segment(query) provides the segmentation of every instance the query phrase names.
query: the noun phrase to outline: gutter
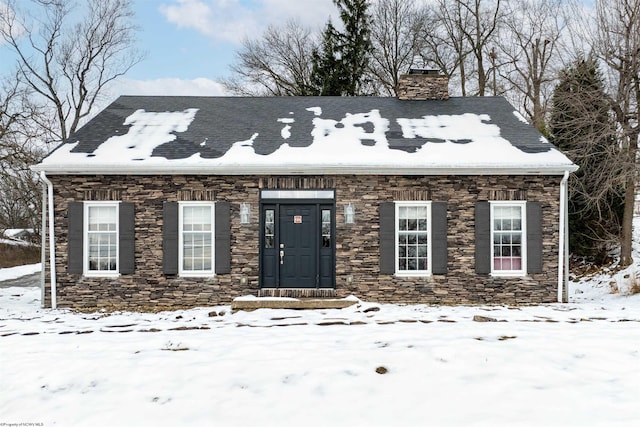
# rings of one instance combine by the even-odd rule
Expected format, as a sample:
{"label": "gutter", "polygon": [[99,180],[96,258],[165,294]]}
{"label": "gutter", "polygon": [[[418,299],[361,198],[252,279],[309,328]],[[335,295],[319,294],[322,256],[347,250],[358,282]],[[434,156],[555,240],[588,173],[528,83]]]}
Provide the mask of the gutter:
{"label": "gutter", "polygon": [[559,229],[559,247],[558,270],[558,294],[557,298],[559,303],[568,302],[568,289],[564,288],[568,280],[568,185],[569,171],[566,170],[560,184]]}
{"label": "gutter", "polygon": [[[55,254],[54,220],[54,209],[53,186],[52,182],[47,178],[45,172],[41,170],[40,175],[41,180],[47,185],[48,211],[49,217],[49,248],[50,260],[51,300],[51,309],[57,309],[57,294],[56,277]],[[43,261],[43,278],[44,274],[45,265]],[[44,277],[43,279],[43,294],[44,292]],[[46,208],[43,206],[43,215]],[[43,222],[43,230],[45,229],[44,220]],[[43,241],[44,239],[44,232],[43,234]],[[43,299],[43,305],[44,303],[44,297]]]}
{"label": "gutter", "polygon": [[195,175],[320,175],[332,174],[365,175],[418,175],[423,176],[430,175],[563,175],[566,171],[573,172],[577,170],[577,166],[572,164],[552,165],[507,165],[494,167],[479,165],[458,166],[454,165],[430,166],[432,167],[416,165],[400,168],[396,165],[372,165],[352,164],[330,165],[301,164],[291,165],[229,164],[218,164],[206,165],[200,164],[176,166],[167,163],[163,164],[126,166],[105,164],[95,165],[60,164],[56,165],[36,165],[32,170],[64,175]]}

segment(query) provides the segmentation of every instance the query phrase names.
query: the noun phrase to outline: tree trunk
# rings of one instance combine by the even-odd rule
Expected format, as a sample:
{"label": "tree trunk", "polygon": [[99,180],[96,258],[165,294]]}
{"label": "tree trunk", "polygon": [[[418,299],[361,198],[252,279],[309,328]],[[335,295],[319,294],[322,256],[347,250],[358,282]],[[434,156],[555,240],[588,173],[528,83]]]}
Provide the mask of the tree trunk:
{"label": "tree trunk", "polygon": [[[633,222],[635,198],[635,183],[636,179],[635,168],[635,163],[630,163],[630,169],[627,173],[625,188],[624,208],[621,234],[620,239],[620,266],[625,267],[629,265],[633,262],[632,255],[633,229]],[[628,157],[631,161],[636,158],[639,132],[635,131],[629,136]]]}
{"label": "tree trunk", "polygon": [[461,59],[459,67],[460,72],[461,88],[462,97],[466,97],[467,93],[466,92],[466,73],[464,63],[464,59]]}
{"label": "tree trunk", "polygon": [[630,174],[626,180],[623,220],[621,235],[620,266],[625,267],[629,265],[633,262],[632,255],[632,231],[635,197],[635,180],[634,176]]}

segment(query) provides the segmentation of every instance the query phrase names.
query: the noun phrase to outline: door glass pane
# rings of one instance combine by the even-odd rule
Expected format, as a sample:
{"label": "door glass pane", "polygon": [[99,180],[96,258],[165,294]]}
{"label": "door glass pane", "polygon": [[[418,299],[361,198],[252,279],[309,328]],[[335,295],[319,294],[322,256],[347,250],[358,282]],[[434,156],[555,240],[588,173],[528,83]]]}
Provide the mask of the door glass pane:
{"label": "door glass pane", "polygon": [[274,237],[272,236],[265,236],[265,248],[273,248],[275,244],[274,241]]}
{"label": "door glass pane", "polygon": [[273,209],[266,209],[264,212],[264,248],[274,248],[275,244],[275,217]]}
{"label": "door glass pane", "polygon": [[331,211],[327,209],[323,209],[321,217],[322,219],[321,229],[322,231],[322,247],[327,248],[331,248]]}

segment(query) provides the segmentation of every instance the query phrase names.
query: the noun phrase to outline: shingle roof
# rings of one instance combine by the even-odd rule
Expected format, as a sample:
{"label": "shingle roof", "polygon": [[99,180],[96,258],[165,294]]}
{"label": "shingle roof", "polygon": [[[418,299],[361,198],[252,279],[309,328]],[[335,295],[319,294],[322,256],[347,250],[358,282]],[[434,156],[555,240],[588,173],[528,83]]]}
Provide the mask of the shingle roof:
{"label": "shingle roof", "polygon": [[557,173],[575,169],[573,163],[546,141],[537,130],[527,123],[503,97],[452,98],[442,101],[404,101],[389,97],[230,97],[122,96],[82,127],[34,169],[55,173],[207,173],[212,174],[241,173],[392,173],[468,173],[483,171],[527,173]]}

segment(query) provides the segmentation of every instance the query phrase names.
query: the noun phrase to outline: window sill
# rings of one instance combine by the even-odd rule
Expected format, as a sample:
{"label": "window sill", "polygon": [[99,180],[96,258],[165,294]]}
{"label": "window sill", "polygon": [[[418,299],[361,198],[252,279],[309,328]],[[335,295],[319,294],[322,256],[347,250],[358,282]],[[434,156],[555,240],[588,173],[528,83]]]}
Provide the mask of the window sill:
{"label": "window sill", "polygon": [[110,278],[112,279],[120,277],[120,273],[118,272],[84,272],[82,277],[91,278]]}
{"label": "window sill", "polygon": [[507,272],[492,272],[491,275],[493,277],[503,278],[516,277],[524,277],[526,276],[526,272],[522,271],[511,271]]}
{"label": "window sill", "polygon": [[397,272],[393,275],[396,277],[402,278],[421,277],[421,278],[426,277],[430,277],[433,275],[429,272],[425,271],[417,271],[413,272]]}
{"label": "window sill", "polygon": [[187,278],[212,278],[216,275],[215,274],[214,272],[179,272],[178,276],[180,277]]}

